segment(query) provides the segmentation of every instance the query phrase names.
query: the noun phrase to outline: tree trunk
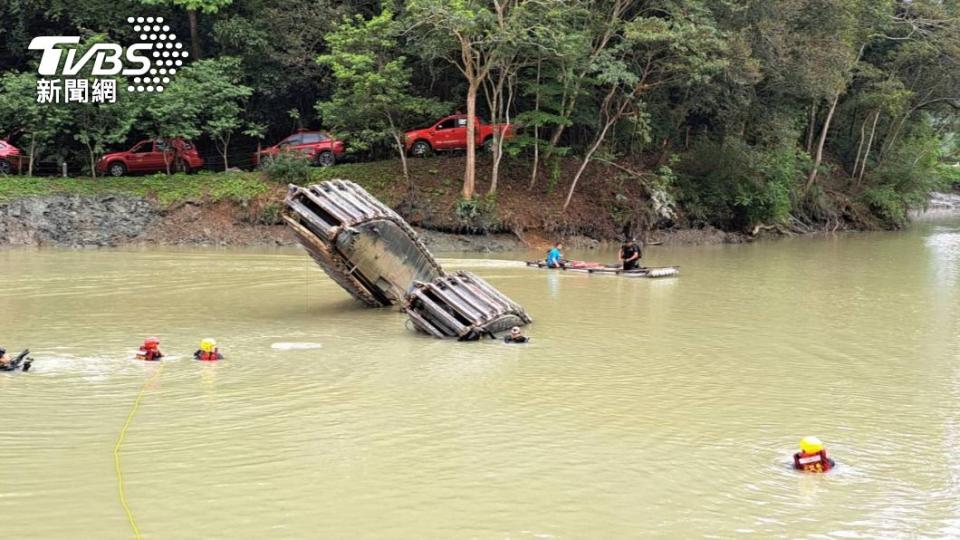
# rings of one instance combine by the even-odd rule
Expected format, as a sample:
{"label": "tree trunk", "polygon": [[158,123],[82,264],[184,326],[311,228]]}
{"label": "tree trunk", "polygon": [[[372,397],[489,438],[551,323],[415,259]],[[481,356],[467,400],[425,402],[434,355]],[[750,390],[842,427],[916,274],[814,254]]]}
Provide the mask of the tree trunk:
{"label": "tree trunk", "polygon": [[229,142],[225,140],[223,147],[224,169],[225,173],[229,168],[228,161],[228,146]]}
{"label": "tree trunk", "polygon": [[89,144],[87,145],[90,159],[91,169],[91,174],[92,178],[97,178],[96,171],[96,161],[94,152],[92,147]]}
{"label": "tree trunk", "polygon": [[815,102],[811,105],[809,121],[807,132],[806,144],[805,148],[808,155],[811,153],[812,149],[813,139],[813,135],[816,125],[816,115],[817,107]]}
{"label": "tree trunk", "polygon": [[840,92],[838,92],[832,102],[820,134],[816,155],[813,166],[811,170],[804,188],[804,193],[808,192],[816,180],[819,166],[822,163],[823,151],[825,143],[831,124],[832,118],[840,98]]}
{"label": "tree trunk", "polygon": [[404,178],[407,182],[409,187],[412,187],[412,183],[410,178],[403,140],[400,134],[394,132],[393,137],[400,156],[402,166],[402,170]]}
{"label": "tree trunk", "polygon": [[[500,86],[499,91],[498,105],[502,113],[498,115],[504,120],[504,125],[510,126],[510,108],[512,105],[515,83],[515,77],[508,74],[497,82]],[[491,179],[491,185],[488,191],[488,195],[495,195],[498,187],[499,170],[503,155],[503,147],[505,139],[505,131],[494,132],[494,150]],[[506,99],[504,99],[503,92],[503,85],[506,84]]]}
{"label": "tree trunk", "polygon": [[577,183],[591,160],[593,155],[599,147],[603,141],[609,128],[616,122],[612,120],[608,120],[600,134],[597,137],[594,143],[588,151],[575,175],[562,209],[565,211],[571,202]]}
{"label": "tree trunk", "polygon": [[536,83],[535,104],[535,113],[538,118],[534,126],[534,151],[531,177],[529,187],[531,191],[537,181],[539,162],[539,122],[540,100],[541,61],[538,56]]}
{"label": "tree trunk", "polygon": [[462,192],[463,199],[472,199],[475,193],[476,167],[476,102],[478,90],[478,82],[475,77],[469,78],[467,96],[467,135],[466,162]]}
{"label": "tree trunk", "polygon": [[864,142],[866,137],[865,128],[867,121],[868,117],[864,119],[861,125],[861,130],[857,153],[855,163],[853,169],[851,173],[851,178],[856,177],[861,157],[862,150]]}
{"label": "tree trunk", "polygon": [[28,172],[28,176],[33,176],[34,165],[34,161],[36,149],[35,134],[31,133],[29,153]]}
{"label": "tree trunk", "polygon": [[880,114],[880,110],[877,110],[875,114],[871,130],[866,149],[864,154],[859,176],[857,180],[857,187],[861,184],[867,164],[868,159],[871,149],[875,134],[876,128]]}
{"label": "tree trunk", "polygon": [[195,60],[201,59],[201,55],[196,10],[192,9],[188,9],[187,11],[190,30],[191,44],[192,54]]}

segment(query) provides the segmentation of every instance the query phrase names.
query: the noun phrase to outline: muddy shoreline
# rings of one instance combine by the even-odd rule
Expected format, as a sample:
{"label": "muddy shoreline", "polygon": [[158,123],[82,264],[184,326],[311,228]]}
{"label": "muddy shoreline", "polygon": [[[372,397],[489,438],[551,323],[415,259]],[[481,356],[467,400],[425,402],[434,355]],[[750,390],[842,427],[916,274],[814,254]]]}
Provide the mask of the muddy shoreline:
{"label": "muddy shoreline", "polygon": [[[49,246],[75,248],[144,245],[171,246],[296,246],[295,238],[284,225],[276,223],[264,224],[250,217],[255,213],[232,202],[223,201],[218,203],[186,202],[165,209],[149,199],[117,195],[90,196],[72,195],[56,195],[24,198],[0,204],[0,247],[27,246]],[[545,249],[557,239],[534,229],[520,234],[491,234],[479,235],[457,234],[417,228],[428,248],[435,252],[468,252],[487,253]],[[762,234],[756,237],[709,227],[700,229],[652,230],[640,236],[648,245],[702,245],[751,242],[758,239],[779,238],[777,234]],[[617,245],[619,239],[597,239],[584,236],[570,236],[562,239],[569,249],[605,249]],[[938,212],[960,212],[960,196],[934,196],[931,208]]]}

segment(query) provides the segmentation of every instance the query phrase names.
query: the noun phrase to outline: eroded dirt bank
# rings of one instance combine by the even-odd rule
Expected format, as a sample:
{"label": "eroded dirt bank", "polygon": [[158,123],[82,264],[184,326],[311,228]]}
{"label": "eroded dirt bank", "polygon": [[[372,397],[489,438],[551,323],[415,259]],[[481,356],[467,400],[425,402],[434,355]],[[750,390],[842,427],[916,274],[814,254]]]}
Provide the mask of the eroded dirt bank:
{"label": "eroded dirt bank", "polygon": [[[25,198],[0,204],[0,246],[104,247],[130,245],[255,246],[296,246],[293,236],[285,226],[276,222],[275,216],[265,220],[262,205],[242,206],[232,200],[212,203],[186,202],[165,208],[146,198],[116,195],[92,196],[70,195],[51,195]],[[539,230],[530,230],[523,233],[465,234],[418,228],[426,245],[434,252],[496,252],[546,248],[558,238]],[[653,231],[643,236],[646,243],[683,244],[732,243],[747,241],[745,236],[708,228],[695,230]],[[573,235],[562,238],[569,247],[591,249],[607,246],[607,242],[581,235]]]}

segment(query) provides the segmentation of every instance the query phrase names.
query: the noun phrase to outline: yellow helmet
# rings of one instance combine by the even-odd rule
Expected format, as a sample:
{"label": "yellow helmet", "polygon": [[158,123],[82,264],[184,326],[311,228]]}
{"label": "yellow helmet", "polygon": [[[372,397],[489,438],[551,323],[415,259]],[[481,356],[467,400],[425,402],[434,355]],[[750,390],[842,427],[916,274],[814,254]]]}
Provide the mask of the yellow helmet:
{"label": "yellow helmet", "polygon": [[211,338],[204,338],[200,343],[200,350],[207,353],[213,352],[216,347],[216,341]]}
{"label": "yellow helmet", "polygon": [[801,439],[800,444],[800,448],[804,453],[811,454],[816,453],[822,451],[824,447],[822,441],[818,437],[812,436],[808,436]]}

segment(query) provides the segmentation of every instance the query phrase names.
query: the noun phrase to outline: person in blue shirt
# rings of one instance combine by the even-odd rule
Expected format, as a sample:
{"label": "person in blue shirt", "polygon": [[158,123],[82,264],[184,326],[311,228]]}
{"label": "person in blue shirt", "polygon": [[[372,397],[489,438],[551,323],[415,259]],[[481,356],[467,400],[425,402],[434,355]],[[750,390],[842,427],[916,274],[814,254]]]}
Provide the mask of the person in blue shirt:
{"label": "person in blue shirt", "polygon": [[561,249],[563,248],[562,242],[557,242],[552,249],[550,249],[547,255],[546,259],[546,263],[547,267],[552,268],[559,268],[563,266]]}

